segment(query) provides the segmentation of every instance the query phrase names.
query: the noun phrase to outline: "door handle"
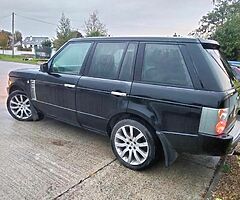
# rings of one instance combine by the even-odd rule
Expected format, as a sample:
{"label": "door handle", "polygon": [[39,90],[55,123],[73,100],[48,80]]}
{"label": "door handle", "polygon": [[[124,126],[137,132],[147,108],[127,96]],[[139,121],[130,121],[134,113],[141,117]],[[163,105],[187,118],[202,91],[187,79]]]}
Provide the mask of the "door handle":
{"label": "door handle", "polygon": [[124,97],[128,95],[125,93],[114,91],[112,91],[111,94],[116,96],[120,96]]}
{"label": "door handle", "polygon": [[75,88],[75,85],[69,84],[64,84],[64,87],[73,88]]}

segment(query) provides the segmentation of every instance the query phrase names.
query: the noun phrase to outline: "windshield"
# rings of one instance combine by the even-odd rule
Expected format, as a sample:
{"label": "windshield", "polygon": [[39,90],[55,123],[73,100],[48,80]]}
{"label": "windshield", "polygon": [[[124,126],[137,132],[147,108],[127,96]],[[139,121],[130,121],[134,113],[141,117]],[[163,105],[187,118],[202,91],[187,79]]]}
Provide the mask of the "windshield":
{"label": "windshield", "polygon": [[234,87],[235,77],[229,64],[225,58],[225,56],[217,49],[206,49],[207,53],[208,52],[210,59],[210,60],[212,63],[217,77],[219,78],[219,82],[221,83],[223,90],[228,90],[233,88]]}

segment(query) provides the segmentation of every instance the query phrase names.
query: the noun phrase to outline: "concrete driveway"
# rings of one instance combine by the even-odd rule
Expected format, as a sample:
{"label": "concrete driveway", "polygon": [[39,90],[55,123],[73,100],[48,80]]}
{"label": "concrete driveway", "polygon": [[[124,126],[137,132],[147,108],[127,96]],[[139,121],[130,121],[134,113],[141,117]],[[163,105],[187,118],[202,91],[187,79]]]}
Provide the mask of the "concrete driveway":
{"label": "concrete driveway", "polygon": [[0,199],[92,199],[172,199],[201,199],[206,191],[214,174],[215,168],[219,158],[200,156],[181,155],[177,160],[170,168],[165,168],[162,160],[149,169],[141,172],[132,171],[120,165],[113,155],[108,138],[59,122],[49,119],[45,119],[38,122],[19,122],[10,117],[5,107],[6,97],[7,73],[12,69],[28,67],[38,67],[36,66],[4,62],[0,62]]}

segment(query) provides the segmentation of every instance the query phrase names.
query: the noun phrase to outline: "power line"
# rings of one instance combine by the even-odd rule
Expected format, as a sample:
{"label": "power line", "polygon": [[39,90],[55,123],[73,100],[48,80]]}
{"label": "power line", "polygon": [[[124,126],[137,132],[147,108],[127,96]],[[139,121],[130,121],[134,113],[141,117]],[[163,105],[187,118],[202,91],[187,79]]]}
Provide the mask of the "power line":
{"label": "power line", "polygon": [[[14,16],[16,16],[29,20],[37,22],[51,25],[59,27],[58,26],[58,24],[43,20],[36,18],[25,16],[21,14],[15,13],[14,12]],[[0,22],[3,18],[4,19],[8,17],[10,17],[13,15],[7,15],[0,17]],[[78,31],[80,29],[76,27],[71,27],[71,29]],[[70,19],[72,21],[76,21],[80,22],[80,20]]]}
{"label": "power line", "polygon": [[2,20],[6,18],[12,16],[10,15],[4,15],[6,16],[2,16],[1,15],[0,20]]}
{"label": "power line", "polygon": [[14,14],[17,16],[30,20],[38,22],[47,24],[56,26],[59,25],[51,22],[49,22],[42,20],[30,17],[22,16],[24,15]]}
{"label": "power line", "polygon": [[[38,22],[47,24],[57,26],[59,25],[51,22],[49,22],[42,20],[34,18],[21,15],[15,13],[15,15],[26,19]],[[73,29],[77,30],[80,28],[72,27]]]}

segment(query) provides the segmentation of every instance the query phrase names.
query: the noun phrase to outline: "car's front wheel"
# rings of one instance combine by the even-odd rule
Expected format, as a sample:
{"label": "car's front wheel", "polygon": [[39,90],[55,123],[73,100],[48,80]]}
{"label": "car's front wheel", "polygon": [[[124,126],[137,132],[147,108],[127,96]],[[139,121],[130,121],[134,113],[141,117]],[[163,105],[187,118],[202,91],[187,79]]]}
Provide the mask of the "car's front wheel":
{"label": "car's front wheel", "polygon": [[145,125],[134,120],[129,119],[125,119],[117,123],[114,127],[112,131],[111,138],[111,143],[113,151],[116,156],[123,165],[131,169],[136,170],[140,170],[145,168],[152,164],[155,159],[156,153],[156,148],[154,139],[149,129]]}
{"label": "car's front wheel", "polygon": [[13,91],[9,96],[7,100],[7,107],[9,112],[12,117],[20,121],[28,121],[32,120],[32,112],[29,98],[27,96],[24,92],[20,91]]}

